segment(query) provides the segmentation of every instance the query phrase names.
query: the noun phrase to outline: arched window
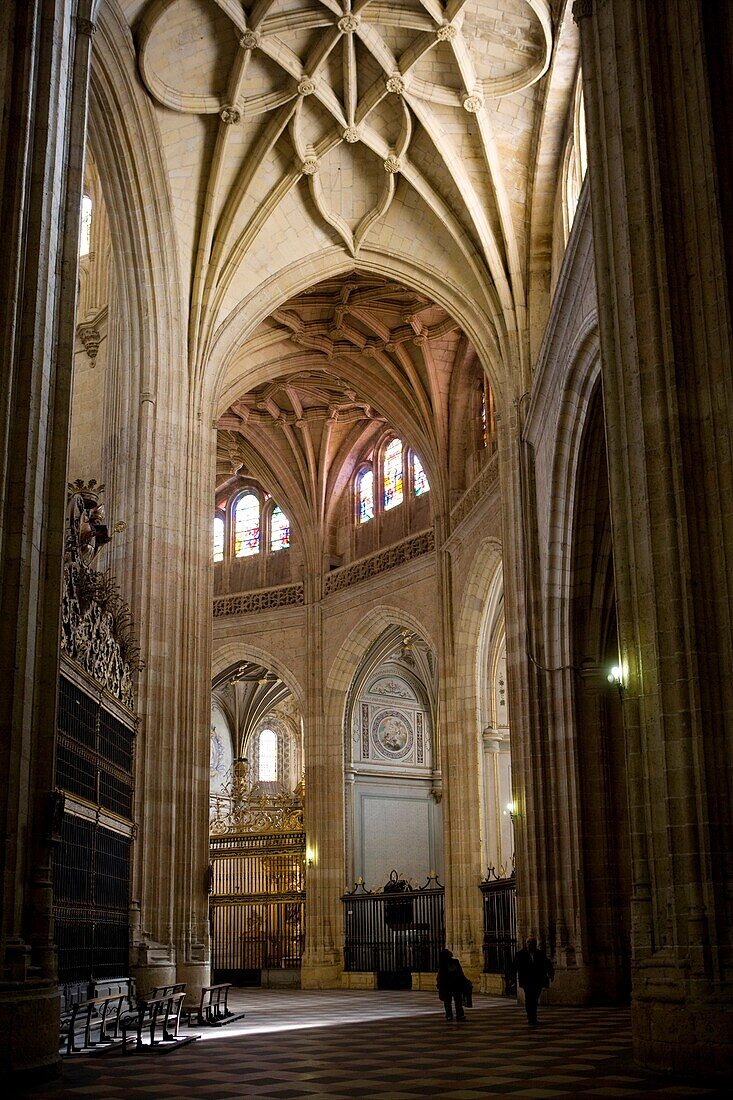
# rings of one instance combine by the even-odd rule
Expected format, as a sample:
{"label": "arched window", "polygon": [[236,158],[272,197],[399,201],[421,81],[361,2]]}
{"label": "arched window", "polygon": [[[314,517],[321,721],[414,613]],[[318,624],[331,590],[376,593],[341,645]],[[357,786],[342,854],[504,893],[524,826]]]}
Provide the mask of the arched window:
{"label": "arched window", "polygon": [[278,778],[278,752],[277,737],[274,731],[270,729],[264,729],[259,733],[258,754],[259,763],[258,772],[258,781],[263,782],[275,782]]}
{"label": "arched window", "polygon": [[358,514],[359,522],[363,523],[372,519],[374,515],[374,497],[373,472],[369,467],[360,473],[357,482]]}
{"label": "arched window", "polygon": [[430,491],[430,487],[426,473],[418,456],[413,451],[412,460],[412,469],[413,491],[415,496],[420,496]]}
{"label": "arched window", "polygon": [[224,557],[225,531],[225,526],[224,519],[220,516],[215,516],[213,522],[213,558],[214,562],[222,561]]}
{"label": "arched window", "polygon": [[383,466],[383,504],[385,511],[390,509],[402,503],[403,499],[403,448],[401,439],[393,439],[384,451]]}
{"label": "arched window", "polygon": [[92,203],[90,195],[84,194],[82,198],[79,251],[79,256],[85,256],[89,254],[91,246]]}
{"label": "arched window", "polygon": [[565,154],[564,174],[564,192],[563,196],[565,235],[567,240],[572,226],[587,168],[587,146],[584,103],[581,72],[579,72],[574,97],[572,121],[572,128]]}
{"label": "arched window", "polygon": [[234,509],[234,552],[236,557],[250,556],[258,553],[260,548],[260,500],[254,493],[247,493],[238,500]]}
{"label": "arched window", "polygon": [[496,409],[493,392],[485,376],[480,380],[480,405],[479,442],[480,446],[488,451],[490,455],[495,452],[497,445]]}
{"label": "arched window", "polygon": [[270,550],[273,552],[290,548],[290,527],[289,520],[279,506],[275,506],[271,514],[270,535]]}

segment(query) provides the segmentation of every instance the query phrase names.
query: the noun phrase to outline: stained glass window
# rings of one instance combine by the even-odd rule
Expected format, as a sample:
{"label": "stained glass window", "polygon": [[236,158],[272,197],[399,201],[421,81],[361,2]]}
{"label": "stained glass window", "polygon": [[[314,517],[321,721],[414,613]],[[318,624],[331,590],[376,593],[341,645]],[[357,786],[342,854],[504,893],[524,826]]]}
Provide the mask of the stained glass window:
{"label": "stained glass window", "polygon": [[85,256],[89,254],[91,245],[92,202],[91,198],[85,193],[82,198],[80,234],[79,253],[80,256]]}
{"label": "stained glass window", "polygon": [[415,496],[420,496],[430,491],[430,486],[424,469],[416,453],[412,455],[413,476],[413,488]]}
{"label": "stained glass window", "polygon": [[359,522],[363,523],[372,519],[374,515],[374,506],[373,473],[371,469],[366,469],[359,475],[358,486]]}
{"label": "stained glass window", "polygon": [[263,729],[259,736],[258,754],[259,758],[258,775],[259,782],[276,782],[278,777],[277,758],[277,737],[274,731],[270,729]]}
{"label": "stained glass window", "polygon": [[481,390],[481,432],[482,446],[487,448],[488,442],[487,406],[486,388],[484,384]]}
{"label": "stained glass window", "polygon": [[235,557],[251,556],[259,552],[260,544],[260,503],[258,498],[254,493],[249,493],[240,498],[236,505],[234,512],[234,531]]}
{"label": "stained glass window", "polygon": [[403,480],[402,441],[395,438],[388,446],[384,453],[383,472],[383,493],[384,509],[388,510],[402,503],[403,497]]}
{"label": "stained glass window", "polygon": [[213,521],[213,559],[215,562],[224,560],[224,521],[222,517],[216,516]]}
{"label": "stained glass window", "polygon": [[289,519],[277,505],[273,511],[271,517],[271,524],[270,547],[272,552],[290,548],[290,532]]}

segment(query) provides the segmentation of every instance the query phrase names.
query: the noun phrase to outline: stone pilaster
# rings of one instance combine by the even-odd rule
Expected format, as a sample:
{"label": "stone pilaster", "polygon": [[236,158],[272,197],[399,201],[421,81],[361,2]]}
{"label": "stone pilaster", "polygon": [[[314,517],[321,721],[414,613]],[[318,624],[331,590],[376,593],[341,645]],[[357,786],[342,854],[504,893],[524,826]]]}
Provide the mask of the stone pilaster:
{"label": "stone pilaster", "polygon": [[[657,1068],[722,1074],[733,1070],[733,986],[731,982],[731,811],[730,764],[733,747],[733,628],[729,590],[733,561],[733,497],[730,275],[725,266],[724,243],[732,235],[729,214],[720,197],[722,147],[716,148],[710,101],[730,92],[730,5],[691,2],[640,5],[633,0],[585,0],[575,8],[580,27],[585,96],[621,659],[624,673],[624,708],[633,862],[632,995],[635,1053],[640,1062]],[[710,83],[716,72],[727,77],[718,87]]]}

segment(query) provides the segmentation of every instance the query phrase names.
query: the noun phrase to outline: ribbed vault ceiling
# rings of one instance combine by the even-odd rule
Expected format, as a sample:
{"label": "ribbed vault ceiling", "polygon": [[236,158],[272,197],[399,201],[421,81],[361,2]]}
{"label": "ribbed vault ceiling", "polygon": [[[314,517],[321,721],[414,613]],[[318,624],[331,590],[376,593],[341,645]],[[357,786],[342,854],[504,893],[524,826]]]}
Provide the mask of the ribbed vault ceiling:
{"label": "ribbed vault ceiling", "polygon": [[179,230],[184,279],[190,258],[192,355],[202,363],[219,324],[262,279],[264,273],[336,244],[355,258],[368,252],[411,256],[479,289],[489,305],[498,330],[515,331],[526,305],[527,205],[533,135],[539,102],[535,86],[550,62],[552,35],[549,0],[152,0],[142,5],[128,2],[136,33],[140,74],[157,107],[162,146],[169,163],[172,201]]}
{"label": "ribbed vault ceiling", "polygon": [[322,283],[276,310],[242,347],[228,381],[229,406],[218,421],[218,485],[240,472],[256,477],[299,522],[324,531],[341,492],[359,462],[389,426],[418,451],[437,495],[446,490],[451,427],[451,394],[477,365],[475,349],[455,321],[425,296],[380,278],[351,276]]}

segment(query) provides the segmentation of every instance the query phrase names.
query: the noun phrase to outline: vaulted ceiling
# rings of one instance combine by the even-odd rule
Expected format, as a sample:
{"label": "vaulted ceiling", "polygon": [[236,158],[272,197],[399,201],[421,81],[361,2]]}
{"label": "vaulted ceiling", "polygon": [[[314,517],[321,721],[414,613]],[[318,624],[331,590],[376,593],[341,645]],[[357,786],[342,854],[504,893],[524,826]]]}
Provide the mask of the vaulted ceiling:
{"label": "vaulted ceiling", "polygon": [[203,364],[220,327],[245,298],[272,277],[334,249],[358,260],[378,256],[406,257],[471,294],[492,317],[499,339],[521,327],[526,309],[528,198],[540,99],[538,82],[548,67],[553,43],[549,0],[148,0],[127,0],[141,77],[156,107],[161,146],[167,161],[183,283],[190,289],[190,344],[192,360]]}
{"label": "vaulted ceiling", "polygon": [[471,373],[480,373],[475,350],[456,322],[425,296],[382,278],[352,275],[322,283],[278,308],[243,344],[229,375],[224,400],[228,405],[219,420],[217,480],[220,486],[240,471],[258,479],[299,524],[313,524],[323,532],[355,467],[389,426],[418,451],[437,498],[448,490],[451,434],[464,429],[465,417],[461,415]]}

